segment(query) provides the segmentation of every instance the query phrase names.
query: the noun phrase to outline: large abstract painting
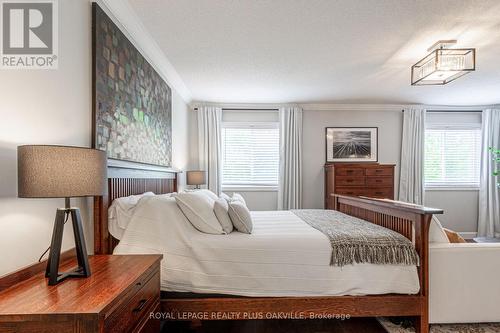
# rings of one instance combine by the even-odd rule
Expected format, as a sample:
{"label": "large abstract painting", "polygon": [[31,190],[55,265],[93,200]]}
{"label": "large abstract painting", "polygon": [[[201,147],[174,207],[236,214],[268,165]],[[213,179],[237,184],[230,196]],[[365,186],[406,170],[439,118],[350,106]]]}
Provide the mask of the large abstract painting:
{"label": "large abstract painting", "polygon": [[161,77],[121,31],[97,4],[93,2],[93,99],[94,105],[93,144],[95,148],[107,151],[108,158],[164,166],[171,166],[172,154],[172,96],[171,89]]}
{"label": "large abstract painting", "polygon": [[376,162],[378,158],[378,128],[348,128],[338,127],[336,128],[330,127],[326,129],[326,156],[327,162]]}

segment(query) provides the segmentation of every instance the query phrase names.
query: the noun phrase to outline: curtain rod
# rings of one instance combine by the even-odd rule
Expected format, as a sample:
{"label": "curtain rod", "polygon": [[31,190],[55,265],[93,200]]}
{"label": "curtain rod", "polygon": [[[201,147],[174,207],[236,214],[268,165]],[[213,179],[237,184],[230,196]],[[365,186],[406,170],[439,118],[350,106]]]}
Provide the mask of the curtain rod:
{"label": "curtain rod", "polygon": [[[449,112],[454,113],[481,113],[484,111],[480,110],[428,110],[425,112],[430,113],[447,113]],[[404,113],[405,110],[403,108],[402,112]]]}
{"label": "curtain rod", "polygon": [[[222,108],[222,111],[279,111],[279,109],[275,108],[237,108]],[[195,107],[194,110],[197,111],[199,107]]]}

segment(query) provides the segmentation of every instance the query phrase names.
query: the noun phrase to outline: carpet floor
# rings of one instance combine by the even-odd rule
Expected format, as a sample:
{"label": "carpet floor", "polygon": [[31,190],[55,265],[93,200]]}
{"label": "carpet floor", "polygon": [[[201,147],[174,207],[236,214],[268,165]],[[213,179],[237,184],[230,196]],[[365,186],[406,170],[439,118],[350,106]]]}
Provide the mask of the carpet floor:
{"label": "carpet floor", "polygon": [[[430,329],[430,333],[500,333],[500,323],[482,323],[480,324],[435,324],[431,325]],[[388,319],[384,318],[379,318],[378,320],[388,333],[412,333],[416,331],[412,328],[403,328],[402,326],[392,323]]]}

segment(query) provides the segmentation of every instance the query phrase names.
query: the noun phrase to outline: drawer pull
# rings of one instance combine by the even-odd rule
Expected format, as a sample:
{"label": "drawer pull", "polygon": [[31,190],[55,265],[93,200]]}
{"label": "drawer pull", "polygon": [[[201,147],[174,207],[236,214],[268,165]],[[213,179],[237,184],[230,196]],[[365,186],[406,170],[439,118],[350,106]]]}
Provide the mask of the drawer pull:
{"label": "drawer pull", "polygon": [[354,181],[352,179],[348,179],[348,180],[345,181],[348,182],[350,183]]}
{"label": "drawer pull", "polygon": [[132,311],[135,312],[139,312],[143,309],[147,302],[147,299],[142,299],[139,303],[139,305]]}
{"label": "drawer pull", "polygon": [[382,195],[385,193],[381,192],[376,192],[376,195]]}
{"label": "drawer pull", "polygon": [[377,183],[381,183],[383,181],[381,179],[377,179],[376,181]]}
{"label": "drawer pull", "polygon": [[352,173],[355,171],[353,170],[347,170],[346,173]]}

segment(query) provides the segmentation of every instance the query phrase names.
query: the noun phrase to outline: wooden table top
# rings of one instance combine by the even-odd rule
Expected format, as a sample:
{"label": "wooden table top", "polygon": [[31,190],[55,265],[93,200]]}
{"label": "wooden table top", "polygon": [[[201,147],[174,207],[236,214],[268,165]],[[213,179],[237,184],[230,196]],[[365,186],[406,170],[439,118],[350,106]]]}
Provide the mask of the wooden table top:
{"label": "wooden table top", "polygon": [[[0,322],[2,315],[70,313],[100,313],[109,304],[109,300],[123,296],[131,285],[158,262],[162,259],[162,255],[97,255],[88,257],[92,275],[87,278],[69,278],[55,286],[49,286],[43,272],[0,292]],[[65,271],[76,266],[76,261],[72,260],[60,266],[60,271]]]}

